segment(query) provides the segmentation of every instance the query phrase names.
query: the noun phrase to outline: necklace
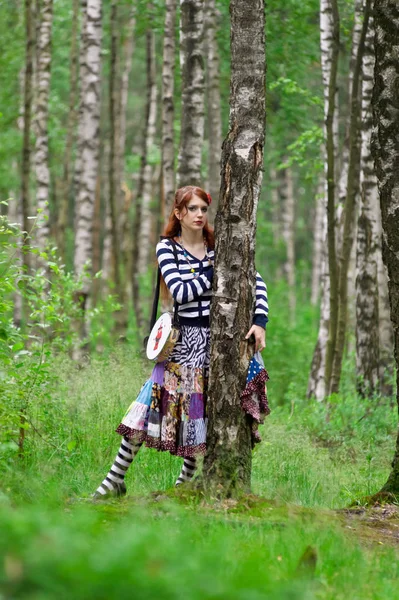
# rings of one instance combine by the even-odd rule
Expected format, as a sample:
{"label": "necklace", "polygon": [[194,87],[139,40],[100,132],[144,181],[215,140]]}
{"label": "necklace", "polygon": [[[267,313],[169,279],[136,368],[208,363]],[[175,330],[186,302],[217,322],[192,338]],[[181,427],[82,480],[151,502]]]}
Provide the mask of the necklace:
{"label": "necklace", "polygon": [[[190,271],[195,279],[199,278],[200,273],[195,273],[195,270],[191,263],[188,253],[184,246],[181,235],[179,237],[179,242],[180,244],[183,249],[183,254],[185,258],[186,261],[190,267]],[[198,258],[198,262],[203,262],[206,258],[208,261],[212,266],[212,262],[210,258],[209,259],[208,249],[205,237],[203,239],[205,254],[204,258],[200,261]]]}

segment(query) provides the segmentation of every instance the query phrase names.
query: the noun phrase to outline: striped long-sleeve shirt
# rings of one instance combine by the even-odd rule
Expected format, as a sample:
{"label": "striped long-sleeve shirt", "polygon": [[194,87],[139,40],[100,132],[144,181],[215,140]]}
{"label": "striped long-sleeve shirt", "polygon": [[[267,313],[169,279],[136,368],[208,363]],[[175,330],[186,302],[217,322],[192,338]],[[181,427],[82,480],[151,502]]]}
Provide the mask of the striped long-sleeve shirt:
{"label": "striped long-sleeve shirt", "polygon": [[[157,244],[156,251],[158,263],[165,282],[174,299],[179,305],[179,318],[182,323],[194,323],[193,319],[200,319],[209,318],[210,310],[213,267],[211,262],[214,258],[214,251],[210,250],[202,261],[192,255],[187,250],[188,261],[184,255],[184,249],[176,242],[178,264],[176,263],[171,241],[163,240]],[[267,288],[260,274],[256,272],[256,297],[253,324],[265,327],[268,320],[268,309]],[[197,277],[191,272],[194,268]]]}

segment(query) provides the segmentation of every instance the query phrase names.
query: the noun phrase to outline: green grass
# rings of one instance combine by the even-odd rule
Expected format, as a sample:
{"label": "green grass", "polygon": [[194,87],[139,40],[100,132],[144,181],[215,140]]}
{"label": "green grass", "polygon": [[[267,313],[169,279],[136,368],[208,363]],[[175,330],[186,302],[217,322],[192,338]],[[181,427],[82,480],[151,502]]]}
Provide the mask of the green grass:
{"label": "green grass", "polygon": [[[378,491],[388,476],[394,449],[397,418],[395,405],[388,399],[359,400],[355,394],[349,358],[346,363],[344,390],[329,406],[305,400],[306,376],[304,371],[312,343],[304,341],[304,354],[294,349],[309,328],[309,315],[303,315],[286,339],[288,361],[284,362],[271,336],[265,358],[271,376],[269,395],[272,412],[261,432],[263,443],[254,450],[252,480],[253,495],[239,502],[227,501],[208,504],[188,489],[175,492],[173,486],[180,469],[181,459],[142,448],[127,476],[128,498],[95,504],[88,499],[106,474],[121,440],[113,431],[130,402],[134,399],[151,367],[129,345],[92,360],[90,365],[80,371],[68,358],[59,356],[52,365],[59,378],[57,387],[30,407],[29,418],[34,428],[27,429],[26,459],[18,460],[12,443],[0,447],[0,600],[19,599],[40,600],[132,597],[136,600],[164,599],[183,600],[265,599],[300,600],[317,599],[374,600],[398,598],[398,549],[378,528],[372,529],[365,524],[349,529],[347,520],[335,511]],[[315,558],[309,563],[303,556],[309,553]]]}

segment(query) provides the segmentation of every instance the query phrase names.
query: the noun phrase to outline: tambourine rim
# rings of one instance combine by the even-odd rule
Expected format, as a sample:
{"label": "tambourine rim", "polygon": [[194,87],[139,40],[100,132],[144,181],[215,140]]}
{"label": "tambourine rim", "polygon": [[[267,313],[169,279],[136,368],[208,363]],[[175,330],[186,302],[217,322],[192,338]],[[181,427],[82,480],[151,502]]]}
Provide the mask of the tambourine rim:
{"label": "tambourine rim", "polygon": [[[175,328],[173,324],[173,314],[170,312],[165,312],[158,318],[151,330],[147,343],[146,351],[146,355],[149,360],[156,361],[159,356],[162,352],[168,342],[171,333]],[[151,338],[152,332],[157,328],[158,324],[161,320],[167,320],[164,318],[168,316],[170,319],[170,330],[168,334],[165,338],[163,343],[160,345],[156,354],[151,353],[151,356],[149,356],[149,344],[153,342]]]}

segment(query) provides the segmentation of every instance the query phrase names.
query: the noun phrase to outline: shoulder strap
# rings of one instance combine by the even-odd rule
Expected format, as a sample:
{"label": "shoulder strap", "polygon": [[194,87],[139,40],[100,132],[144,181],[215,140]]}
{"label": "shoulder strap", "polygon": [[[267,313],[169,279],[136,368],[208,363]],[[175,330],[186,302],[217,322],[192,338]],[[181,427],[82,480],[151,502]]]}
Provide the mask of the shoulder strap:
{"label": "shoulder strap", "polygon": [[[152,310],[150,324],[150,333],[154,326],[157,319],[157,315],[159,299],[160,290],[161,272],[159,265],[158,267],[157,274],[157,278]],[[161,236],[161,240],[166,239],[170,241],[172,245],[172,250],[177,264],[178,266],[178,256],[175,242],[172,238],[168,238]],[[174,314],[173,319],[174,325],[178,325],[178,304],[174,300]]]}

